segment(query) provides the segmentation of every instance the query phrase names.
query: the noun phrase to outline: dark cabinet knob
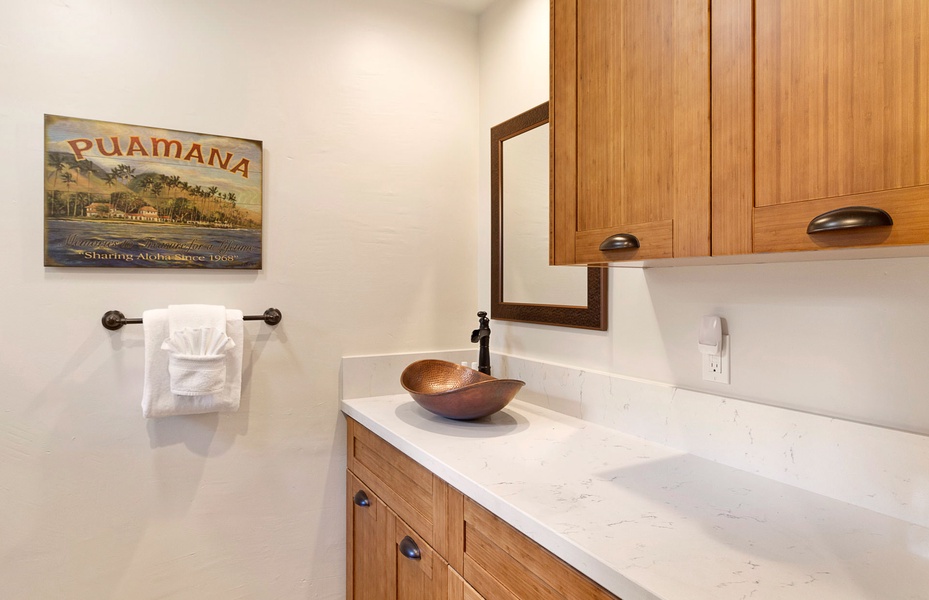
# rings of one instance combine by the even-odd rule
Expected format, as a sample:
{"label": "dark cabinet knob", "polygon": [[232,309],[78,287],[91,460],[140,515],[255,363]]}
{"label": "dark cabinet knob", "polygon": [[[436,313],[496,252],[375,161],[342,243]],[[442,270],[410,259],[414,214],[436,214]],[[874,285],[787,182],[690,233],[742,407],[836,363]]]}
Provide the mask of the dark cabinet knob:
{"label": "dark cabinet knob", "polygon": [[408,536],[405,536],[399,544],[399,550],[404,556],[412,560],[421,560],[421,551],[415,541]]}
{"label": "dark cabinet knob", "polygon": [[370,507],[370,501],[367,495],[363,490],[359,490],[354,496],[353,499],[354,504],[360,507]]}
{"label": "dark cabinet knob", "polygon": [[893,220],[887,212],[879,208],[860,206],[851,206],[829,211],[818,216],[811,220],[807,229],[808,234],[840,230],[887,226],[893,225]]}
{"label": "dark cabinet knob", "polygon": [[620,233],[608,237],[600,244],[599,249],[601,251],[605,251],[640,248],[640,243],[635,235],[627,233]]}

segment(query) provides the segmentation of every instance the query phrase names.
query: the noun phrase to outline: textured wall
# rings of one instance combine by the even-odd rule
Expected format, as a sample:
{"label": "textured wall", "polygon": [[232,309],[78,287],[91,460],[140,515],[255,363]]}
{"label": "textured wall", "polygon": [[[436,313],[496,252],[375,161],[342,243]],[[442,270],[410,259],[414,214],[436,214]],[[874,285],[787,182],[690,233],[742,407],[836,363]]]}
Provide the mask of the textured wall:
{"label": "textured wall", "polygon": [[[475,323],[478,74],[476,18],[443,6],[392,0],[279,0],[274,2],[150,0],[16,0],[4,3],[0,29],[0,179],[4,183],[0,280],[3,397],[0,410],[0,597],[12,600],[55,598],[86,600],[341,598],[344,593],[344,433],[338,407],[339,358],[343,355],[462,347]],[[264,269],[260,272],[45,269],[42,265],[43,112],[259,139],[264,141]],[[259,313],[271,305],[283,310],[281,326],[246,323],[244,398],[239,413],[146,421],[141,417],[142,329],[133,325],[113,334],[100,327],[101,314],[114,307],[131,316],[172,303],[215,303]]]}

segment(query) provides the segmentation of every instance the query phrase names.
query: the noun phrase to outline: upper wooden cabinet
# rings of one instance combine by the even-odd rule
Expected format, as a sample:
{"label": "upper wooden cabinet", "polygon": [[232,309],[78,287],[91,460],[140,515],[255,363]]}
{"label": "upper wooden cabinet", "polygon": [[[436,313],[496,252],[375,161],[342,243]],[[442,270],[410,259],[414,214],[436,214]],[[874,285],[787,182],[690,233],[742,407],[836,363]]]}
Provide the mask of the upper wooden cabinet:
{"label": "upper wooden cabinet", "polygon": [[[925,244],[929,239],[929,48],[922,40],[929,29],[929,8],[923,0],[770,0],[754,3],[744,0],[725,0],[713,3],[713,241],[713,254],[776,252],[844,247]],[[859,205],[887,211],[894,225],[807,234],[808,223],[825,212]]]}
{"label": "upper wooden cabinet", "polygon": [[[710,54],[709,3],[705,0],[656,1],[552,0],[552,61],[553,263],[558,264],[609,262],[617,260],[710,255]],[[601,243],[617,233],[635,237],[639,248],[602,252]]]}
{"label": "upper wooden cabinet", "polygon": [[[929,240],[929,42],[929,6],[922,0],[715,0],[711,3],[683,0],[553,0],[553,250],[556,264],[665,257],[745,254],[850,247],[926,244]],[[619,251],[599,256],[588,249],[599,235],[647,224],[670,233],[670,251],[653,252],[643,239],[640,251]],[[810,222],[819,215],[838,209],[863,206],[887,211],[894,225],[807,233]],[[707,122],[706,135],[696,123]]]}

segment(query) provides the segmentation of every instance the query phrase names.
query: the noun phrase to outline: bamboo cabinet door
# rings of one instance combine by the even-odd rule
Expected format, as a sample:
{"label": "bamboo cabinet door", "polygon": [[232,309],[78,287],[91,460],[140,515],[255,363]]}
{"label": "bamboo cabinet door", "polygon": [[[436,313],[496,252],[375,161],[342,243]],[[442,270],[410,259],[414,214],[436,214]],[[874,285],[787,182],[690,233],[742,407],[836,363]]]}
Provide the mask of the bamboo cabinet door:
{"label": "bamboo cabinet door", "polygon": [[447,563],[364,484],[350,472],[346,475],[348,481],[347,560],[347,600],[446,600],[449,592]]}
{"label": "bamboo cabinet door", "polygon": [[[923,244],[929,241],[929,42],[929,3],[919,0],[713,0],[713,158],[714,254],[811,250],[838,247]],[[850,206],[884,210],[892,219],[893,225],[839,228],[808,234],[808,224],[819,215]],[[832,220],[834,225],[853,225],[855,220],[840,213]]]}
{"label": "bamboo cabinet door", "polygon": [[[552,0],[552,194],[553,260],[554,264],[597,263],[635,259],[701,256],[710,254],[710,71],[709,2],[705,0]],[[600,251],[600,244],[617,233],[634,236],[640,247]]]}
{"label": "bamboo cabinet door", "polygon": [[347,576],[347,599],[352,600],[386,600],[387,590],[389,562],[387,552],[387,533],[388,509],[374,493],[349,472],[347,476],[348,487]]}
{"label": "bamboo cabinet door", "polygon": [[389,598],[399,600],[445,600],[448,595],[448,564],[409,527],[388,509],[388,541],[393,565],[391,578],[389,584],[391,591]]}

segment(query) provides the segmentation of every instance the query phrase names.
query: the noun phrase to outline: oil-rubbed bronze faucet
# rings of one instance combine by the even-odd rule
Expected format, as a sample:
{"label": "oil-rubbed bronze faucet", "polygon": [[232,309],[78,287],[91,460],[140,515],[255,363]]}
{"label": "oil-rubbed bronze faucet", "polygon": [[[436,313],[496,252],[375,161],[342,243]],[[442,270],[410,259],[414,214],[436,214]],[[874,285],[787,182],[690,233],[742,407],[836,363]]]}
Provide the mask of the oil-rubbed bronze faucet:
{"label": "oil-rubbed bronze faucet", "polygon": [[485,311],[479,311],[478,314],[480,327],[472,332],[471,339],[471,343],[479,343],[479,350],[478,371],[490,376],[491,372],[489,346],[489,342],[491,331],[489,327],[489,319]]}

